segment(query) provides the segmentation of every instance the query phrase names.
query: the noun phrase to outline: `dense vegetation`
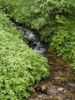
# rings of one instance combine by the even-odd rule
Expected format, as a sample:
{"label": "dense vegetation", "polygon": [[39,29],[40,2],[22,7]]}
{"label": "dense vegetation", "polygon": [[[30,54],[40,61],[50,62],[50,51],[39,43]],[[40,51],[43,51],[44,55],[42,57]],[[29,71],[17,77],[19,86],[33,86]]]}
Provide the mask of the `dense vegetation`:
{"label": "dense vegetation", "polygon": [[0,0],[1,8],[7,13],[8,13],[10,17],[14,18],[15,20],[16,21],[20,23],[24,23],[31,26],[33,28],[37,29],[41,37],[41,39],[45,41],[48,45],[52,46],[52,47],[56,53],[57,54],[62,58],[65,60],[69,61],[73,67],[74,69],[75,63],[75,54],[74,50],[75,46],[75,38],[74,40],[75,31],[74,26],[75,28],[75,12],[74,14],[75,8],[75,1],[73,0],[34,0],[28,0],[30,1],[24,0],[17,0],[15,3],[15,0]]}
{"label": "dense vegetation", "polygon": [[22,33],[16,30],[16,28],[14,28],[9,20],[4,13],[0,12],[0,100],[23,100],[23,98],[27,97],[29,92],[30,90],[31,92],[31,86],[35,81],[39,81],[42,78],[47,76],[48,74],[47,64],[47,60],[45,58],[34,52],[26,45],[21,38],[22,38],[21,35]]}
{"label": "dense vegetation", "polygon": [[[47,65],[47,61],[45,58],[34,52],[27,46],[26,42],[24,43],[22,39],[22,33],[14,28],[11,23],[7,17],[8,16],[12,18],[17,22],[25,24],[30,27],[36,29],[41,37],[41,39],[47,43],[49,47],[52,47],[56,54],[65,60],[70,62],[72,68],[75,69],[75,11],[75,0],[0,0],[0,45],[0,90],[0,99],[3,100],[9,100],[7,99],[16,100],[21,100],[28,95],[31,86],[34,82],[39,80],[43,77],[46,77],[48,74]],[[5,12],[6,14],[2,13]]]}

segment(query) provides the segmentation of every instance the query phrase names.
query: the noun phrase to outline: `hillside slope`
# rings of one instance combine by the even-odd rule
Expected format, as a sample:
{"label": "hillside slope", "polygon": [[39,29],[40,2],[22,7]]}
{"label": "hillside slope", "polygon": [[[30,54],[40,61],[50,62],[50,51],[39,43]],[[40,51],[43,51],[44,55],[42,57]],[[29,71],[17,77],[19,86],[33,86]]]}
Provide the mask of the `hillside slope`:
{"label": "hillside slope", "polygon": [[22,33],[12,26],[12,24],[9,20],[4,13],[0,12],[0,100],[22,100],[27,97],[30,92],[31,90],[32,92],[31,88],[32,84],[34,84],[35,81],[39,81],[42,78],[47,76],[48,74],[47,61],[46,59],[30,49],[27,45],[21,38],[22,38],[21,35]]}

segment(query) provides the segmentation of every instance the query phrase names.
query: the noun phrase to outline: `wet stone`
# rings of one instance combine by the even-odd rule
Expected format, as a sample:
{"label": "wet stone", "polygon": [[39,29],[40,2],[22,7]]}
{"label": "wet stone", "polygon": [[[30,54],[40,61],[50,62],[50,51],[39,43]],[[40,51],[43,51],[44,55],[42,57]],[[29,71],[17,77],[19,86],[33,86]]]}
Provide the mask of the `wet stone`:
{"label": "wet stone", "polygon": [[47,87],[45,86],[41,86],[41,92],[47,94]]}
{"label": "wet stone", "polygon": [[44,85],[36,87],[35,86],[35,90],[42,93],[47,94],[48,89],[46,89],[48,88]]}
{"label": "wet stone", "polygon": [[61,88],[56,89],[60,92],[64,91],[64,88],[61,87]]}
{"label": "wet stone", "polygon": [[74,90],[75,88],[75,83],[68,83],[68,86],[73,88]]}
{"label": "wet stone", "polygon": [[60,96],[55,96],[53,100],[65,100]]}

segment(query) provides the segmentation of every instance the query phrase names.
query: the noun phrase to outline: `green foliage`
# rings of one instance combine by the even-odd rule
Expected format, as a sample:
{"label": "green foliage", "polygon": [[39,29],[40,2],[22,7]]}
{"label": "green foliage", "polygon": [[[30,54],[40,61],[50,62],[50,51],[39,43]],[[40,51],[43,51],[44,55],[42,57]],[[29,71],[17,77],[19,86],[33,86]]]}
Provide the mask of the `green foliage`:
{"label": "green foliage", "polygon": [[[26,23],[26,24],[31,26],[33,28],[37,29],[40,35],[41,39],[50,45],[51,44],[52,46],[56,51],[59,56],[62,56],[62,58],[71,62],[72,64],[72,57],[75,58],[71,55],[75,55],[74,54],[70,52],[73,52],[73,49],[71,49],[72,43],[74,42],[74,38],[72,41],[70,41],[73,35],[74,35],[74,30],[75,32],[74,28],[71,27],[72,23],[73,23],[74,27],[75,26],[74,22],[75,23],[74,19],[75,15],[75,0],[34,0],[36,1],[32,0],[15,0],[17,1],[13,0],[12,1],[10,0],[0,0],[0,6],[4,11],[8,13],[8,15],[12,17],[18,22],[22,23]],[[69,44],[68,42],[69,40]],[[69,35],[70,34],[72,35]],[[74,46],[73,47],[74,49]]]}
{"label": "green foliage", "polygon": [[1,12],[0,13],[0,100],[22,100],[26,98],[29,94],[30,93],[32,84],[34,84],[35,81],[39,81],[42,78],[46,77],[48,75],[47,60],[48,59],[46,59],[40,55],[35,52],[27,46],[27,44],[23,42],[23,41],[20,37],[21,32],[20,32],[13,27],[11,23],[6,16],[6,15]]}
{"label": "green foliage", "polygon": [[52,48],[54,48],[54,52],[55,50],[56,52],[59,56],[65,60],[68,60],[66,61],[70,62],[71,66],[75,69],[75,18],[68,19],[67,17],[68,23],[64,26],[62,27],[58,27],[58,30],[57,30],[55,35],[52,37],[52,41],[51,44]]}
{"label": "green foliage", "polygon": [[30,24],[31,20],[31,18],[30,20],[28,16],[30,15],[31,9],[32,4],[33,6],[34,0],[15,0],[17,1],[13,0],[0,0],[0,5],[3,10],[7,13],[10,14],[9,16],[14,18],[16,21],[17,22],[24,23],[24,22],[28,24]]}
{"label": "green foliage", "polygon": [[6,14],[4,14],[1,10],[0,12],[0,27],[4,29],[2,30],[8,31],[6,32],[11,32],[11,33],[19,38],[22,38],[22,35],[20,31],[18,32],[16,29],[16,27],[13,27],[11,26],[15,24],[11,23],[11,20],[10,22],[9,17],[8,19]]}
{"label": "green foliage", "polygon": [[[73,69],[75,69],[75,17],[75,0],[0,0],[0,9],[1,9],[7,13],[7,15],[15,19],[15,21],[29,25],[33,28],[37,29],[40,35],[42,40],[49,44],[59,56],[63,58],[64,60],[69,61]],[[26,97],[27,97],[32,85],[35,81],[39,81],[42,77],[46,77],[48,74],[47,64],[47,60],[43,57],[38,54],[37,54],[30,49],[29,48],[22,40],[21,32],[19,32],[13,27],[12,27],[11,23],[6,16],[1,11],[0,16],[0,100],[10,100],[8,99],[15,100],[22,100]]]}
{"label": "green foliage", "polygon": [[[35,3],[37,11],[37,14],[39,12],[40,13],[46,18],[47,18],[51,15],[62,14],[63,13],[64,14],[70,12],[71,4],[69,1],[65,0],[36,0]],[[35,15],[36,13],[34,8],[34,10]],[[54,16],[53,15],[53,17],[54,17]]]}
{"label": "green foliage", "polygon": [[35,3],[35,5],[37,6],[33,7],[32,12],[35,12],[33,13],[36,17],[37,15],[39,19],[41,16],[45,21],[46,22],[42,25],[43,26],[39,28],[39,32],[41,36],[42,40],[43,40],[53,47],[54,49],[54,51],[61,57],[65,60],[70,62],[71,66],[75,69],[75,51],[74,53],[75,49],[74,50],[75,46],[75,28],[74,30],[75,26],[75,11],[74,13],[75,9],[75,5],[73,4],[75,1],[71,0],[36,0]]}
{"label": "green foliage", "polygon": [[[40,27],[36,27],[36,29],[43,30],[38,32],[42,35],[42,38],[46,41],[47,39],[47,43],[49,41],[50,43],[51,37],[50,39],[51,36],[54,32],[55,29],[55,32],[58,26],[59,25],[63,25],[67,22],[64,21],[66,21],[65,17],[68,17],[72,14],[73,10],[73,6],[71,2],[66,0],[35,0],[34,4],[36,5],[34,7],[33,5],[32,12],[32,13],[35,17],[35,21],[37,18],[41,18],[45,20],[43,23],[41,19],[40,23],[38,20],[37,22],[38,24],[42,23],[42,26]],[[47,31],[48,30],[50,31]]]}

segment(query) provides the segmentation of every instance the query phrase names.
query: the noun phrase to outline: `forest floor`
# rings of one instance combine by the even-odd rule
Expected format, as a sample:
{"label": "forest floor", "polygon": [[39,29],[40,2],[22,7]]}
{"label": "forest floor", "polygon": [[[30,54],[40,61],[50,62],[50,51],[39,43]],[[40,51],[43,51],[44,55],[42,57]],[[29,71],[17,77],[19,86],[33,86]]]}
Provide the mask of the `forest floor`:
{"label": "forest floor", "polygon": [[[50,73],[50,76],[47,78],[42,80],[38,83],[33,86],[35,90],[35,93],[31,93],[33,94],[29,97],[28,96],[28,100],[75,100],[75,80],[74,75],[75,77],[75,71],[70,68],[70,64],[66,62],[65,63],[62,59],[55,55],[53,51],[52,50],[48,50],[45,55],[44,53],[44,55],[47,59],[48,57],[48,64],[50,65],[49,69]],[[28,29],[26,33],[26,31],[24,31],[24,27],[20,26],[20,27],[17,25],[15,25],[16,27],[25,33],[24,35],[26,35],[27,32],[32,35],[34,39],[33,40],[29,38],[29,40],[31,40],[31,43],[27,44],[32,48],[34,46],[30,44],[34,44],[36,35],[35,36],[33,32],[33,35],[31,31],[29,33]],[[40,48],[42,47],[38,46],[39,49],[40,50],[41,50]],[[27,39],[29,37],[28,35]],[[41,41],[39,40],[38,40],[39,42]],[[36,44],[38,45],[38,43]]]}
{"label": "forest floor", "polygon": [[50,74],[51,74],[49,78],[45,80],[43,80],[39,83],[35,85],[34,86],[36,92],[30,97],[29,98],[28,100],[75,100],[75,87],[74,74],[72,70],[70,69],[69,64],[66,63],[55,55],[53,52],[48,52],[48,54],[46,56],[49,60],[50,67],[51,65],[53,66],[51,67],[50,68]]}

